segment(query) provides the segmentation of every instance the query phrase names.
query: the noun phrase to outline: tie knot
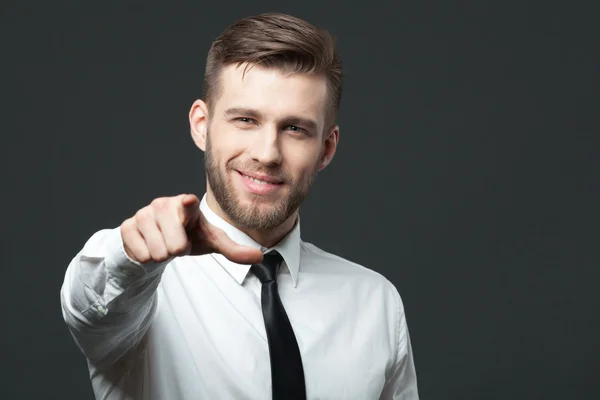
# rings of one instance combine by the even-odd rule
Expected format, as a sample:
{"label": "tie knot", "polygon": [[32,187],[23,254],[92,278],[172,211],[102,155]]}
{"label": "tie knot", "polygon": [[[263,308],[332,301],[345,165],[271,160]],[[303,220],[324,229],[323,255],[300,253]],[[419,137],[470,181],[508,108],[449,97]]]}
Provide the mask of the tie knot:
{"label": "tie knot", "polygon": [[252,265],[251,270],[263,284],[269,282],[276,280],[276,272],[277,268],[281,263],[283,259],[281,255],[278,252],[274,251],[263,256],[263,261],[258,264]]}

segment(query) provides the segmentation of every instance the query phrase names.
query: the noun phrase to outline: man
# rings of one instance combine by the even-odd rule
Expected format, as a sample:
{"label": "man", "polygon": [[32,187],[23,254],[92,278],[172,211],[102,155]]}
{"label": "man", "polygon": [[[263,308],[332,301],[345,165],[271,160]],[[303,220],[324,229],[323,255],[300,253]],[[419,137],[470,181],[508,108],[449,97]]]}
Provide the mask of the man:
{"label": "man", "polygon": [[115,228],[96,231],[69,265],[61,291],[62,314],[76,342],[88,361],[93,388],[97,399],[158,399],[162,400],[215,399],[418,399],[415,369],[403,305],[397,289],[380,274],[329,253],[301,240],[298,210],[316,174],[332,161],[340,133],[335,122],[342,91],[342,66],[330,35],[299,19],[283,14],[265,14],[237,21],[214,42],[208,54],[205,78],[205,101],[197,100],[191,107],[189,118],[193,141],[205,154],[207,191],[201,199],[191,194],[157,198]]}

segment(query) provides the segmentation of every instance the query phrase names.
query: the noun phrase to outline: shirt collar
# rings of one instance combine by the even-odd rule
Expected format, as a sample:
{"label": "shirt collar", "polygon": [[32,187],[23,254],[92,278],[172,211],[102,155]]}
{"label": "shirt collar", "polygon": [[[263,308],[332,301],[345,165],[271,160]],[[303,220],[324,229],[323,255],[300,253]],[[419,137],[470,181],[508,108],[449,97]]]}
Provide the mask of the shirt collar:
{"label": "shirt collar", "polygon": [[[209,223],[221,229],[235,242],[244,245],[260,249],[265,254],[272,250],[278,251],[284,259],[284,264],[291,275],[293,286],[296,287],[298,278],[300,258],[300,225],[299,216],[293,229],[277,244],[270,248],[265,248],[255,241],[249,236],[224,220],[215,213],[208,205],[205,194],[200,203],[200,210],[206,218]],[[252,265],[245,265],[236,263],[229,260],[222,255],[214,253],[213,255],[217,260],[238,283],[242,284]]]}

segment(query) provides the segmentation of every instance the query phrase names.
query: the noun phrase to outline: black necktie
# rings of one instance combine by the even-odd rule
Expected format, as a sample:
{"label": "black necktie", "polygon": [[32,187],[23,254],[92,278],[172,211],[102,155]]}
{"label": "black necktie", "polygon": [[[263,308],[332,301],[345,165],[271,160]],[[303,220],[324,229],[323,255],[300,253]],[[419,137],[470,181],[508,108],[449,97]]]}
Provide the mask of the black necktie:
{"label": "black necktie", "polygon": [[281,255],[275,251],[264,255],[262,263],[252,266],[251,270],[262,283],[261,300],[264,321],[267,335],[270,357],[273,400],[306,400],[305,382],[301,356],[293,329],[281,301],[276,280],[276,269],[282,261]]}

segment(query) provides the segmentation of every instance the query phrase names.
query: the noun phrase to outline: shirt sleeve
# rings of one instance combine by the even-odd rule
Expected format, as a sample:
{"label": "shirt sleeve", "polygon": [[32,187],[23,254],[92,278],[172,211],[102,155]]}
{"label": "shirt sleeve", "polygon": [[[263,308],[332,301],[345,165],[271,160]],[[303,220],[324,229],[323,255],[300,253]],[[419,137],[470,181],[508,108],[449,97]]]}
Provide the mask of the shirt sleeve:
{"label": "shirt sleeve", "polygon": [[157,302],[156,290],[164,270],[171,259],[158,263],[136,263],[125,254],[120,228],[101,230],[92,235],[68,266],[60,293],[61,305],[63,317],[77,345],[91,363],[100,368],[104,365],[111,365],[117,361],[143,338],[155,314]]}
{"label": "shirt sleeve", "polygon": [[396,359],[391,370],[379,400],[419,400],[416,374],[411,343],[403,306],[399,293],[395,288],[392,289],[396,303],[396,313],[397,317],[396,326],[397,348]]}

